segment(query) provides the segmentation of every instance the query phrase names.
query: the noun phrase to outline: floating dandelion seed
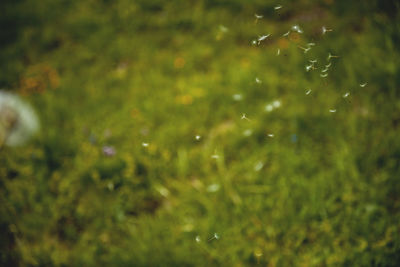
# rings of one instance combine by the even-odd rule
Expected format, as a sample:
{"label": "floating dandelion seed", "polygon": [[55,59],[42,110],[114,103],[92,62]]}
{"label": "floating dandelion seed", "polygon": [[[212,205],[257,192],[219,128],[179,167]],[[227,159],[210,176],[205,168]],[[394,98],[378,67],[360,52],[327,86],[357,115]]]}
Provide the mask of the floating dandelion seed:
{"label": "floating dandelion seed", "polygon": [[333,30],[331,29],[327,29],[324,25],[322,28],[322,33],[323,35],[327,33],[325,32],[330,32]]}
{"label": "floating dandelion seed", "polygon": [[366,86],[367,84],[368,83],[366,83],[360,84],[360,88],[361,86],[362,88]]}
{"label": "floating dandelion seed", "polygon": [[312,68],[313,70],[313,65],[306,65],[306,67],[305,67],[307,72],[311,70]]}
{"label": "floating dandelion seed", "polygon": [[269,34],[265,35],[259,36],[257,40],[258,40],[258,44],[262,43],[260,42],[263,41],[271,35]]}
{"label": "floating dandelion seed", "polygon": [[276,55],[279,56],[280,54],[280,49],[278,47]]}
{"label": "floating dandelion seed", "polygon": [[149,145],[149,143],[147,143],[143,142],[142,145],[144,147],[148,147]]}
{"label": "floating dandelion seed", "polygon": [[264,164],[262,161],[259,161],[255,164],[254,169],[256,172],[257,172],[261,170],[263,168]]}
{"label": "floating dandelion seed", "polygon": [[344,94],[343,97],[344,98],[346,98],[351,94],[348,92]]}
{"label": "floating dandelion seed", "polygon": [[273,105],[269,104],[265,106],[265,111],[270,112],[274,109]]}
{"label": "floating dandelion seed", "polygon": [[303,33],[302,29],[297,25],[293,25],[291,29],[293,30],[291,31],[294,31],[298,33]]}
{"label": "floating dandelion seed", "polygon": [[39,131],[39,120],[33,108],[16,95],[0,90],[0,149],[3,145],[12,146],[17,146],[22,145],[28,141],[29,139]]}
{"label": "floating dandelion seed", "polygon": [[103,146],[102,151],[105,156],[111,157],[115,155],[116,153],[116,151],[114,147],[110,146]]}
{"label": "floating dandelion seed", "polygon": [[114,184],[111,182],[110,181],[107,185],[107,187],[111,192],[114,188]]}
{"label": "floating dandelion seed", "polygon": [[243,113],[241,117],[241,121],[242,120],[244,119],[249,121],[249,119],[247,118],[245,113]]}
{"label": "floating dandelion seed", "polygon": [[257,40],[252,40],[251,44],[252,42],[252,45],[257,45]]}
{"label": "floating dandelion seed", "polygon": [[252,135],[252,130],[250,129],[246,129],[243,133],[244,136],[248,137]]}
{"label": "floating dandelion seed", "polygon": [[220,185],[218,184],[212,184],[208,186],[207,189],[208,192],[213,192],[211,193],[219,191],[220,187]]}
{"label": "floating dandelion seed", "polygon": [[315,60],[309,60],[309,62],[315,64],[313,63],[317,63],[317,59],[313,59]]}
{"label": "floating dandelion seed", "polygon": [[220,238],[219,234],[215,233],[214,233],[213,237],[212,237],[208,240],[209,242],[213,240],[213,239],[218,240]]}
{"label": "floating dandelion seed", "polygon": [[272,104],[274,108],[279,108],[281,106],[281,102],[279,100],[275,100],[275,102],[274,100]]}
{"label": "floating dandelion seed", "polygon": [[330,109],[329,112],[334,113],[336,112],[336,109]]}
{"label": "floating dandelion seed", "polygon": [[327,59],[329,62],[331,58],[337,58],[340,56],[333,55],[330,53],[329,52]]}
{"label": "floating dandelion seed", "polygon": [[256,19],[262,19],[263,17],[263,15],[261,15],[255,14]]}
{"label": "floating dandelion seed", "polygon": [[323,69],[325,70],[321,70],[321,72],[326,72],[330,69],[328,68]]}
{"label": "floating dandelion seed", "polygon": [[312,43],[307,43],[307,46],[315,46],[315,43],[311,42]]}
{"label": "floating dandelion seed", "polygon": [[283,7],[280,5],[276,6],[275,5],[274,9],[277,10],[281,9]]}
{"label": "floating dandelion seed", "polygon": [[305,52],[303,53],[306,53],[312,48],[310,47],[305,48],[301,46],[297,46]]}
{"label": "floating dandelion seed", "polygon": [[305,94],[308,95],[310,94],[312,90],[310,89],[308,89]]}
{"label": "floating dandelion seed", "polygon": [[195,238],[195,241],[198,243],[202,242],[201,241],[200,235],[199,237],[198,234]]}
{"label": "floating dandelion seed", "polygon": [[219,25],[219,30],[224,33],[228,32],[230,30],[228,28],[223,25]]}
{"label": "floating dandelion seed", "polygon": [[196,135],[195,138],[196,140],[200,140],[201,138],[201,136],[200,135]]}
{"label": "floating dandelion seed", "polygon": [[285,37],[289,36],[290,32],[289,30],[288,32],[287,32],[281,36]]}
{"label": "floating dandelion seed", "polygon": [[211,156],[211,158],[216,159],[220,158],[219,157],[219,155],[215,154]]}
{"label": "floating dandelion seed", "polygon": [[326,74],[320,74],[320,77],[325,78],[328,76],[328,73],[324,73]]}
{"label": "floating dandelion seed", "polygon": [[267,134],[269,138],[270,137],[273,138],[274,136],[274,134]]}
{"label": "floating dandelion seed", "polygon": [[243,99],[241,98],[243,98],[241,94],[235,94],[232,96],[235,101],[239,101]]}
{"label": "floating dandelion seed", "polygon": [[261,84],[263,82],[257,77],[256,76],[255,81],[257,84]]}

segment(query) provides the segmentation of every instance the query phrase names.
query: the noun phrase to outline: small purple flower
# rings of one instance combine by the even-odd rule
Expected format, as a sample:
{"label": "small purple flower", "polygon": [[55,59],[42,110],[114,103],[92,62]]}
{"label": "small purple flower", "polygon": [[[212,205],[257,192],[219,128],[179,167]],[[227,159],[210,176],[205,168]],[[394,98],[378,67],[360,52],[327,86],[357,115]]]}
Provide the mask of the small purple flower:
{"label": "small purple flower", "polygon": [[103,146],[102,150],[104,155],[110,157],[114,156],[116,153],[116,151],[114,147],[110,146]]}

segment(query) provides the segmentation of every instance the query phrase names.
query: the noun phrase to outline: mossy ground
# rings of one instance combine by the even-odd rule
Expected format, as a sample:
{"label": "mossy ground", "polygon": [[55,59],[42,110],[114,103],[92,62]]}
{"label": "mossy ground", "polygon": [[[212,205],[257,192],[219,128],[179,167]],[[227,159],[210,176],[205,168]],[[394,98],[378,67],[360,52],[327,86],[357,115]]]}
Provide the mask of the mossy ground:
{"label": "mossy ground", "polygon": [[[276,2],[256,0],[248,1],[167,1],[127,0],[49,1],[3,1],[1,66],[0,85],[21,95],[37,109],[41,119],[41,133],[29,144],[16,148],[3,148],[0,152],[0,194],[1,264],[28,266],[206,266],[398,266],[400,262],[400,53],[400,20],[396,1],[281,1],[282,8],[275,10]],[[252,40],[268,32],[272,35],[258,45],[252,45]],[[103,154],[103,146],[112,146],[116,153],[110,156]],[[298,24],[304,33],[291,32],[287,37],[281,36]],[[314,59],[316,69],[307,72],[305,67]],[[322,71],[329,62],[328,78],[321,77]],[[311,42],[316,44],[306,53],[299,47],[307,48]],[[322,35],[322,25],[332,30]],[[265,16],[256,22],[255,13]],[[340,57],[327,59],[329,53]],[[220,239],[212,239],[215,232]]]}

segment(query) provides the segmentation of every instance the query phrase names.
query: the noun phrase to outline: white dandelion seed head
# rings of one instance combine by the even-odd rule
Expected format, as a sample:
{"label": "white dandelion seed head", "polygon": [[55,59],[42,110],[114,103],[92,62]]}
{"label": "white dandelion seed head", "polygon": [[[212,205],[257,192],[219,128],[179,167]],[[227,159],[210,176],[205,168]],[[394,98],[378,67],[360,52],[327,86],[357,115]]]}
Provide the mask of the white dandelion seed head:
{"label": "white dandelion seed head", "polygon": [[34,135],[38,132],[40,127],[39,120],[34,110],[31,106],[16,95],[2,90],[0,90],[0,146],[3,141],[6,146],[19,146],[24,144]]}

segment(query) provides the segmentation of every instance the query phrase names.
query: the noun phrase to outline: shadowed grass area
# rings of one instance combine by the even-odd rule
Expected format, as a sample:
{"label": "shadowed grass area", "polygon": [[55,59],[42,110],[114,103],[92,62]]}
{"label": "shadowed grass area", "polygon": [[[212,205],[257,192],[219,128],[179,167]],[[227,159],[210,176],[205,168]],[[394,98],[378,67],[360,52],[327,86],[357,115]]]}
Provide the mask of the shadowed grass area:
{"label": "shadowed grass area", "polygon": [[[35,107],[41,118],[41,133],[27,145],[19,147],[3,147],[0,152],[0,265],[41,266],[333,266],[398,266],[400,262],[400,143],[399,139],[400,105],[399,5],[394,1],[365,1],[359,4],[348,1],[209,1],[86,0],[88,1],[3,1],[0,42],[0,86],[20,95]],[[272,34],[264,40],[258,41],[259,36]]]}

